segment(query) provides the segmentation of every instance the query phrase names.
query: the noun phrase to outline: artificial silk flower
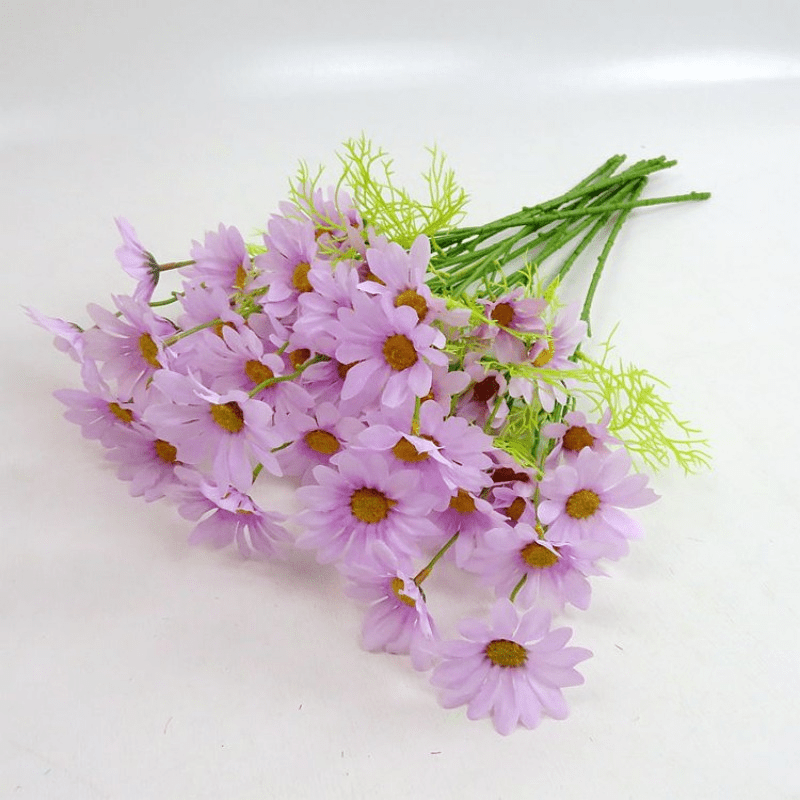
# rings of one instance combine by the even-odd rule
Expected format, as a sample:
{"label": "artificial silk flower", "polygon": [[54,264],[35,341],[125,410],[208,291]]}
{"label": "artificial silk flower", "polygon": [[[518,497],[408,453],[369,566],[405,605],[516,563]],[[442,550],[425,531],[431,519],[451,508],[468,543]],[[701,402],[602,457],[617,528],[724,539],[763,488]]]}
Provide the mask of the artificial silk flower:
{"label": "artificial silk flower", "polygon": [[[189,542],[218,548],[234,545],[244,557],[281,558],[291,545],[314,551],[319,563],[336,565],[349,595],[366,604],[361,643],[368,650],[407,655],[416,670],[430,670],[444,706],[466,705],[471,720],[490,716],[501,734],[568,714],[562,689],[583,682],[575,667],[590,651],[568,645],[571,629],[553,626],[551,614],[590,605],[593,576],[604,574],[604,560],[619,558],[643,529],[631,511],[656,499],[641,468],[675,462],[689,472],[707,463],[705,441],[658,396],[658,381],[641,368],[610,364],[608,341],[595,354],[587,323],[598,284],[619,228],[638,206],[705,199],[702,193],[641,200],[648,176],[672,164],[659,157],[627,167],[615,156],[569,192],[482,226],[461,226],[466,196],[436,150],[425,178],[429,196],[419,200],[393,181],[390,159],[363,137],[344,144],[341,175],[327,191],[304,166],[258,242],[248,243],[236,227],[222,224],[188,246],[188,258],[161,264],[142,246],[129,222],[119,217],[118,263],[137,283],[131,295],[114,296],[112,309],[91,304],[82,324],[27,312],[80,367],[81,386],[54,393],[86,438],[98,441],[133,496],[171,502],[190,524]],[[487,609],[489,622],[469,617],[459,625],[463,640],[448,639],[434,620],[446,562],[499,596]],[[606,237],[582,303],[559,288],[589,244]],[[270,508],[261,484],[263,472],[294,481],[301,510],[290,518]],[[178,270],[179,289],[153,300],[163,272]]]}

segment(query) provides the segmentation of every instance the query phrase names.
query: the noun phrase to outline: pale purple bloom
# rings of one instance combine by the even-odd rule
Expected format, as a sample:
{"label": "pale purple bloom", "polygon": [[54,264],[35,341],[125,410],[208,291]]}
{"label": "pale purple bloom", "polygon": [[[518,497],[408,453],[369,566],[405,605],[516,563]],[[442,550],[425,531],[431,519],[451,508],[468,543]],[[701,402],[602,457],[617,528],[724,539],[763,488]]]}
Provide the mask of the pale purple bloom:
{"label": "pale purple bloom", "polygon": [[298,517],[305,530],[298,540],[298,546],[317,550],[317,558],[322,564],[341,559],[353,564],[362,560],[371,542],[383,541],[401,557],[414,557],[420,553],[422,544],[437,535],[437,529],[426,518],[434,501],[419,485],[419,475],[409,470],[390,470],[386,457],[377,453],[354,453],[343,451],[331,459],[331,466],[318,466],[312,471],[316,484],[297,489],[297,496],[306,509]]}
{"label": "pale purple bloom", "polygon": [[333,330],[339,341],[335,354],[338,361],[345,364],[357,363],[347,372],[341,396],[345,400],[357,397],[364,403],[369,403],[380,397],[381,403],[391,407],[398,406],[410,397],[423,397],[430,391],[432,379],[431,364],[447,364],[447,356],[440,348],[446,343],[443,334],[429,325],[419,323],[416,312],[408,306],[395,308],[363,295],[354,297],[354,309],[340,309],[338,313],[339,322]]}
{"label": "pale purple bloom", "polygon": [[471,720],[491,716],[496,730],[504,736],[510,733],[519,725],[533,729],[540,723],[543,712],[556,719],[563,719],[569,714],[561,689],[583,683],[583,677],[574,669],[575,665],[591,656],[591,651],[576,647],[565,647],[573,632],[568,628],[550,629],[550,615],[546,610],[534,608],[520,615],[511,602],[504,598],[496,602],[492,610],[490,624],[474,619],[465,620],[458,626],[463,639],[440,644],[442,660],[434,669],[430,682],[440,689],[440,702],[446,709],[467,704],[467,715]]}
{"label": "pale purple bloom", "polygon": [[470,570],[479,574],[483,582],[494,588],[498,596],[509,596],[524,575],[525,581],[515,599],[526,608],[535,605],[557,613],[562,611],[567,602],[581,609],[588,608],[591,595],[591,588],[586,576],[604,574],[594,564],[591,547],[581,543],[561,545],[557,547],[539,536],[530,524],[520,523],[510,531],[507,527],[488,531],[483,538],[481,547],[470,563]]}
{"label": "pale purple bloom", "polygon": [[160,276],[159,266],[152,254],[144,248],[138,239],[135,231],[128,221],[119,217],[114,220],[123,241],[122,245],[114,252],[124,271],[137,280],[137,286],[133,295],[134,299],[138,302],[149,303]]}
{"label": "pale purple bloom", "polygon": [[199,521],[190,534],[189,541],[193,544],[207,544],[216,548],[225,547],[235,542],[240,553],[246,557],[272,557],[280,555],[279,546],[289,541],[289,536],[282,524],[286,519],[283,515],[262,509],[249,495],[232,486],[207,480],[200,473],[180,466],[176,471],[184,483],[174,496],[179,503],[179,513],[188,520]]}
{"label": "pale purple bloom", "polygon": [[67,353],[75,361],[81,364],[84,360],[83,330],[77,324],[60,319],[46,316],[34,308],[24,307],[24,309],[32,321],[55,336],[54,345],[59,351]]}
{"label": "pale purple bloom", "polygon": [[543,298],[523,298],[523,288],[520,287],[491,301],[484,301],[483,304],[486,315],[495,322],[496,326],[483,326],[479,335],[493,337],[493,349],[499,361],[507,363],[524,361],[526,349],[522,340],[505,329],[522,333],[544,333],[545,325],[541,315],[547,304]]}
{"label": "pale purple bloom", "polygon": [[458,536],[451,551],[459,568],[466,568],[476,548],[480,546],[483,537],[487,531],[493,528],[501,528],[507,524],[503,516],[493,508],[489,502],[481,497],[460,489],[450,498],[448,507],[442,511],[432,511],[430,517],[439,530],[442,543],[457,532]]}
{"label": "pale purple bloom", "polygon": [[264,234],[264,242],[268,251],[255,257],[255,264],[262,274],[260,279],[270,287],[264,299],[278,318],[288,317],[296,310],[297,298],[300,293],[314,291],[308,279],[308,273],[318,256],[314,225],[309,221],[273,216],[268,225],[268,234]]}
{"label": "pale purple bloom", "polygon": [[282,430],[283,435],[292,443],[287,447],[278,451],[276,456],[284,474],[299,477],[303,483],[312,480],[311,472],[315,466],[328,464],[332,456],[346,448],[356,435],[364,429],[364,423],[355,417],[343,415],[335,405],[329,402],[322,402],[306,413],[293,413],[287,418]]}
{"label": "pale purple bloom", "polygon": [[[213,391],[222,392],[238,389],[251,393],[265,381],[290,375],[296,370],[289,360],[264,347],[264,342],[248,327],[236,329],[225,326],[221,329],[222,335],[208,338],[203,354],[203,369],[205,374],[212,377],[207,383]],[[284,380],[264,387],[254,396],[270,405],[275,411],[277,428],[280,418],[298,411],[304,412],[314,404],[309,392],[293,380]]]}
{"label": "pale purple bloom", "polygon": [[587,541],[598,543],[606,557],[617,558],[627,552],[627,539],[640,537],[643,533],[640,524],[619,509],[641,507],[656,500],[657,496],[651,489],[646,488],[647,476],[642,474],[627,475],[632,465],[627,453],[623,448],[610,454],[599,454],[585,447],[571,464],[562,464],[546,474],[539,486],[542,499],[538,507],[539,520],[547,527],[546,538],[554,545]]}
{"label": "pale purple bloom", "polygon": [[341,567],[350,582],[345,591],[350,596],[371,603],[364,619],[362,630],[362,644],[365,650],[404,654],[410,654],[413,666],[418,670],[428,670],[433,664],[435,649],[434,645],[438,638],[436,628],[419,587],[414,581],[410,562],[396,554],[382,542],[376,541],[371,546],[363,561]]}
{"label": "pale purple bloom", "polygon": [[251,260],[242,236],[237,227],[220,224],[216,232],[206,232],[203,244],[193,241],[190,255],[195,263],[185,270],[190,285],[198,286],[203,284],[207,287],[219,287],[227,292],[252,288],[256,285],[252,281],[252,269]]}
{"label": "pale purple bloom", "polygon": [[116,381],[119,396],[125,398],[142,396],[156,371],[167,365],[163,341],[176,330],[169,321],[157,316],[147,307],[126,296],[116,296],[112,298],[120,313],[120,317],[95,304],[88,305],[88,311],[98,326],[84,332],[84,354],[99,363],[100,373],[104,379]]}
{"label": "pale purple bloom", "polygon": [[129,427],[130,434],[106,453],[108,459],[117,464],[117,476],[122,480],[130,482],[129,493],[133,496],[143,496],[148,503],[164,497],[177,482],[175,475],[175,466],[180,463],[177,459],[177,450],[172,444],[158,437],[144,425],[135,422]]}
{"label": "pale purple bloom", "polygon": [[[369,416],[371,424],[356,440],[357,446],[391,452],[399,465],[419,470],[426,489],[440,497],[436,507],[440,511],[448,506],[451,494],[459,488],[472,492],[478,492],[490,484],[491,480],[485,471],[493,463],[486,453],[492,446],[492,439],[481,430],[458,416],[446,417],[442,407],[432,399],[421,404],[416,433],[412,434],[404,420],[393,420],[391,411],[375,413]],[[382,417],[391,425],[381,422]]]}
{"label": "pale purple bloom", "polygon": [[153,382],[169,401],[153,403],[144,411],[144,420],[158,436],[176,446],[179,460],[190,465],[212,464],[214,480],[220,484],[230,484],[245,492],[252,484],[252,472],[257,462],[276,475],[281,474],[277,461],[271,450],[282,442],[272,428],[273,409],[267,404],[239,390],[217,393],[204,386],[192,377],[162,370],[154,376]]}
{"label": "pale purple bloom", "polygon": [[86,390],[66,389],[57,390],[53,393],[56,398],[69,408],[64,414],[66,419],[79,425],[84,438],[98,440],[106,447],[112,447],[124,442],[131,437],[132,425],[140,417],[138,407],[127,399],[121,400],[98,375],[85,382]]}
{"label": "pale purple bloom", "polygon": [[427,236],[421,235],[416,238],[408,251],[395,242],[390,242],[382,238],[367,250],[366,258],[372,278],[361,284],[360,288],[367,293],[381,296],[393,306],[408,306],[414,309],[420,322],[431,319],[434,302],[434,297],[425,283],[425,275],[431,255],[430,241]]}
{"label": "pale purple bloom", "polygon": [[557,462],[559,456],[569,464],[576,459],[579,452],[585,448],[589,448],[598,453],[609,453],[608,444],[620,444],[619,440],[609,433],[608,426],[611,419],[611,412],[608,408],[599,422],[590,423],[583,412],[579,411],[567,412],[562,423],[549,423],[542,426],[541,433],[544,437],[558,440],[548,456],[546,462],[549,466]]}
{"label": "pale purple bloom", "polygon": [[359,292],[358,285],[360,280],[357,270],[351,261],[344,259],[331,268],[326,262],[315,264],[309,271],[307,276],[313,291],[303,292],[298,297],[298,315],[293,324],[291,339],[292,346],[333,357],[338,342],[331,332],[331,326],[337,324],[339,308],[352,308],[354,296]]}
{"label": "pale purple bloom", "polygon": [[[535,368],[568,372],[576,367],[570,358],[586,335],[587,323],[579,318],[579,308],[577,304],[572,304],[562,311],[557,318],[549,336],[538,339],[531,347],[528,353],[528,359]],[[562,403],[566,402],[567,397],[560,381],[546,380],[542,378],[529,379],[522,377],[513,377],[509,383],[509,394],[513,397],[520,397],[530,404],[535,394],[544,410],[549,413],[553,411],[556,402]],[[563,385],[569,385],[569,378],[564,378]]]}

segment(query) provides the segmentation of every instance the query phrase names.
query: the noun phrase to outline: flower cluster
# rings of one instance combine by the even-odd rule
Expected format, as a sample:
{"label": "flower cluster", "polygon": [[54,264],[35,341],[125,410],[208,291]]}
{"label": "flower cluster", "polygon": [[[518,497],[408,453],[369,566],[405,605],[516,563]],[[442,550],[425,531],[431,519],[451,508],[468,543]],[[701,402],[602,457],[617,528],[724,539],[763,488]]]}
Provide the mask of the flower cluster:
{"label": "flower cluster", "polygon": [[[29,312],[80,365],[83,388],[55,392],[86,437],[99,441],[133,495],[172,501],[193,526],[189,540],[222,547],[234,544],[244,556],[280,557],[291,544],[313,551],[320,563],[333,563],[342,574],[347,594],[368,604],[362,632],[365,649],[409,654],[414,668],[430,674],[445,707],[466,705],[469,718],[491,717],[499,733],[538,725],[543,714],[562,719],[568,713],[561,689],[583,681],[575,666],[591,653],[568,645],[572,630],[551,624],[567,605],[587,609],[591,578],[624,554],[642,529],[629,512],[656,499],[646,476],[635,471],[618,421],[622,408],[577,406],[597,372],[581,352],[587,341],[588,307],[557,300],[557,280],[543,286],[528,260],[515,272],[496,272],[510,260],[470,261],[489,237],[519,226],[515,217],[481,228],[445,227],[446,211],[461,212],[454,188],[438,198],[440,233],[408,225],[419,206],[390,186],[392,203],[408,206],[403,226],[392,227],[386,195],[353,182],[353,197],[340,186],[324,192],[305,179],[268,223],[261,242],[248,246],[237,228],[222,225],[191,246],[187,261],[158,264],[125,220],[117,220],[123,242],[116,257],[137,283],[129,295],[113,297],[114,310],[89,305],[90,328]],[[608,166],[582,183],[583,191],[534,209],[549,240],[564,247],[576,207],[596,222],[634,207],[647,162],[611,179]],[[454,642],[440,635],[423,588],[440,563],[448,561],[497,594],[488,621],[465,619]],[[295,478],[301,511],[292,519],[260,505],[255,490],[262,472]],[[180,269],[180,288],[164,301],[151,299],[164,272]],[[703,460],[691,438],[674,446]]]}

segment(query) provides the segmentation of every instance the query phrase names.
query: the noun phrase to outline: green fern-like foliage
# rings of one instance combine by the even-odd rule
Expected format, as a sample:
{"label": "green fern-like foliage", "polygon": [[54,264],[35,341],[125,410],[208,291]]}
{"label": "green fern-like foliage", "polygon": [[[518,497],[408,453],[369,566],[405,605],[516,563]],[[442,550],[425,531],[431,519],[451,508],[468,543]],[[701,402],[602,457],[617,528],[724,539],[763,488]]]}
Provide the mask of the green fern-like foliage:
{"label": "green fern-like foliage", "polygon": [[[427,187],[427,197],[418,199],[394,181],[393,160],[381,149],[364,136],[343,142],[341,151],[337,153],[342,169],[336,188],[350,193],[366,224],[408,249],[420,233],[431,237],[456,225],[462,220],[468,197],[463,188],[457,184],[453,170],[447,167],[445,156],[434,147],[428,149],[431,158],[430,165],[422,176]],[[290,199],[304,212],[313,208],[313,195],[319,186],[322,176],[322,169],[312,172],[306,164],[301,164],[295,179],[290,184]]]}
{"label": "green fern-like foliage", "polygon": [[593,411],[600,415],[609,407],[612,413],[609,430],[623,441],[633,458],[655,470],[667,467],[673,461],[687,473],[697,471],[710,465],[709,442],[689,422],[678,417],[669,403],[659,395],[658,390],[668,385],[647,371],[632,364],[625,364],[620,360],[616,365],[610,364],[610,339],[603,344],[603,355],[598,362],[579,352],[578,361],[584,366],[574,393],[584,396],[594,407]]}

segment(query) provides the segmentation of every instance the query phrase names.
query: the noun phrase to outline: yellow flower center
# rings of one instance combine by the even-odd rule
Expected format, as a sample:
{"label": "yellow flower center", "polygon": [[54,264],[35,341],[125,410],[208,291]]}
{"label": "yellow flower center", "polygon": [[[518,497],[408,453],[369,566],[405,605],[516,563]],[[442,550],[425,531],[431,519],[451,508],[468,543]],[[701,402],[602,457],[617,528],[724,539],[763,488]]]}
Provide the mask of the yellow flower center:
{"label": "yellow flower center", "polygon": [[301,293],[310,292],[314,290],[308,278],[308,274],[311,268],[309,263],[305,262],[300,262],[295,266],[292,277],[292,283],[295,289]]}
{"label": "yellow flower center", "polygon": [[395,299],[394,303],[395,307],[408,306],[414,309],[418,316],[420,322],[428,314],[428,307],[425,298],[413,289],[407,289],[398,295]]}
{"label": "yellow flower center", "polygon": [[391,587],[393,592],[400,601],[412,607],[415,607],[416,603],[413,598],[403,593],[404,585],[404,581],[399,577],[392,578]]}
{"label": "yellow flower center", "polygon": [[223,338],[223,331],[225,327],[231,328],[235,330],[236,328],[235,324],[229,321],[216,323],[211,329],[219,338]]}
{"label": "yellow flower center", "polygon": [[138,342],[140,353],[145,362],[156,369],[160,369],[161,365],[157,358],[158,352],[157,346],[149,333],[144,332],[140,336]]}
{"label": "yellow flower center", "polygon": [[572,452],[576,452],[586,447],[592,447],[596,438],[592,436],[584,426],[571,426],[565,433],[562,440],[563,448]]}
{"label": "yellow flower center", "polygon": [[414,445],[414,444],[403,436],[395,445],[392,449],[394,456],[400,460],[410,463],[417,463],[428,459],[428,452],[419,452]]}
{"label": "yellow flower center", "polygon": [[241,408],[234,400],[223,404],[211,404],[210,411],[213,419],[219,426],[232,433],[239,433],[244,426],[244,416]]}
{"label": "yellow flower center", "polygon": [[566,510],[567,514],[575,519],[584,519],[592,516],[600,505],[600,498],[594,491],[587,489],[582,489],[575,492],[567,499],[566,506]]}
{"label": "yellow flower center", "polygon": [[520,518],[526,507],[526,500],[522,497],[518,496],[513,501],[509,507],[505,509],[504,513],[511,520],[516,521]]}
{"label": "yellow flower center", "polygon": [[396,371],[402,371],[414,365],[418,359],[417,353],[411,340],[403,334],[394,334],[386,339],[383,346],[383,354],[387,363]]}
{"label": "yellow flower center", "polygon": [[396,501],[389,499],[381,491],[367,487],[362,487],[353,492],[350,499],[351,512],[357,519],[370,524],[378,523],[387,517],[391,508],[396,505]]}
{"label": "yellow flower center", "polygon": [[114,401],[108,403],[108,407],[112,414],[113,414],[125,424],[131,424],[134,418],[133,412],[129,409],[124,408]]}
{"label": "yellow flower center", "polygon": [[309,448],[321,454],[327,455],[331,455],[337,452],[340,448],[340,444],[337,438],[326,430],[316,429],[307,432],[304,436],[304,440]]}
{"label": "yellow flower center", "polygon": [[523,666],[527,660],[527,652],[525,648],[517,643],[506,639],[496,639],[489,642],[484,650],[485,654],[495,665],[506,668]]}
{"label": "yellow flower center", "polygon": [[233,288],[239,289],[243,289],[247,281],[247,273],[244,268],[241,264],[239,264],[236,271],[235,278],[233,284]]}
{"label": "yellow flower center", "polygon": [[295,370],[308,360],[311,354],[309,349],[302,348],[292,351],[289,355],[290,362]]}
{"label": "yellow flower center", "polygon": [[267,366],[255,359],[251,359],[246,362],[244,371],[249,380],[255,385],[258,385],[265,381],[274,377],[274,372]]}
{"label": "yellow flower center", "polygon": [[476,507],[474,499],[469,493],[462,489],[459,489],[456,495],[450,499],[449,507],[461,514],[469,514],[475,511]]}
{"label": "yellow flower center", "polygon": [[177,449],[173,445],[166,441],[161,439],[156,439],[153,444],[156,455],[167,463],[175,463],[177,459]]}
{"label": "yellow flower center", "polygon": [[491,314],[491,318],[501,326],[505,327],[509,327],[514,317],[514,310],[511,304],[504,302],[496,305]]}
{"label": "yellow flower center", "polygon": [[544,569],[550,567],[556,563],[559,559],[558,555],[534,540],[528,544],[520,551],[520,555],[527,565],[535,569]]}
{"label": "yellow flower center", "polygon": [[553,359],[555,348],[555,342],[551,338],[548,342],[547,347],[539,353],[533,361],[533,366],[540,368],[548,364]]}

